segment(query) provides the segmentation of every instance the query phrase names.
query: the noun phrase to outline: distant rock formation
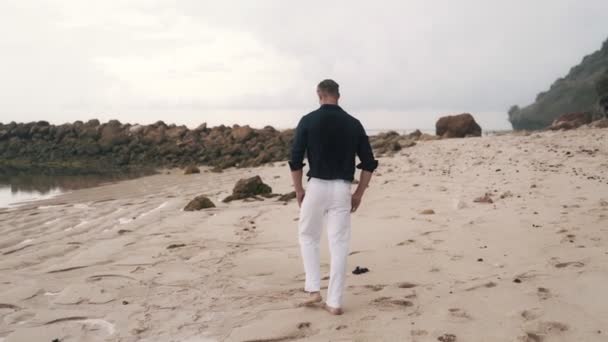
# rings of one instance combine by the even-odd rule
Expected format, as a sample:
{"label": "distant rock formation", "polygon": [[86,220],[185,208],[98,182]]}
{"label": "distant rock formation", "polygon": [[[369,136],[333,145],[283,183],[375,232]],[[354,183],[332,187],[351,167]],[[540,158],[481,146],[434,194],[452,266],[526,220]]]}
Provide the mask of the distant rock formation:
{"label": "distant rock formation", "polygon": [[287,160],[293,135],[293,130],[279,131],[270,126],[260,129],[236,125],[232,127],[221,126],[209,128],[204,124],[192,130],[184,126],[168,125],[161,121],[150,125],[137,125],[123,124],[116,120],[102,124],[97,120],[91,120],[85,123],[81,121],[56,126],[44,121],[16,124],[18,123],[0,124],[0,166],[21,167],[25,169],[37,166],[57,168],[92,170],[109,169],[128,169],[174,167],[183,167],[191,165],[208,165],[221,169],[235,166],[240,167],[258,166],[270,162]]}
{"label": "distant rock formation", "polygon": [[436,135],[443,138],[455,138],[474,137],[478,137],[482,135],[482,130],[471,114],[467,113],[462,114],[442,117],[436,122]]}
{"label": "distant rock formation", "polygon": [[[575,113],[588,112],[597,117],[600,113],[598,92],[601,91],[596,82],[608,72],[608,40],[606,40],[600,50],[583,58],[580,64],[572,68],[566,77],[556,80],[547,91],[538,94],[534,103],[523,108],[513,105],[509,111],[509,120],[515,130],[534,130],[548,128],[556,118],[565,113]],[[608,106],[608,96],[604,103]]]}

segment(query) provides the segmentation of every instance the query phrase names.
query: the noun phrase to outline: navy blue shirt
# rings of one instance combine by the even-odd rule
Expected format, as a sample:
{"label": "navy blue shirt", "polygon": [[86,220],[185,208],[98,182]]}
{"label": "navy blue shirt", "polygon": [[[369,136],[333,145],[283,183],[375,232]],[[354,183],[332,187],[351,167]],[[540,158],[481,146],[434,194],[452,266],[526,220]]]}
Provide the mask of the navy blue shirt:
{"label": "navy blue shirt", "polygon": [[289,164],[292,171],[300,170],[305,166],[303,162],[305,154],[310,165],[307,176],[326,180],[342,179],[350,182],[354,179],[356,156],[359,157],[360,162],[356,167],[360,169],[372,172],[377,168],[378,163],[373,154],[368,137],[361,123],[342,109],[339,105],[324,104],[318,109],[302,117],[297,127],[291,153]]}

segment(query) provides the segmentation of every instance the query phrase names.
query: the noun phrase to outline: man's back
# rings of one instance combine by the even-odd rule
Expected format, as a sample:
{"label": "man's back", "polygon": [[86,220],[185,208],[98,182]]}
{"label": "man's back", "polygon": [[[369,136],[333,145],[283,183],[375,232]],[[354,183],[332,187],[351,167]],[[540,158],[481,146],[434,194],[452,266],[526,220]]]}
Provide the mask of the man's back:
{"label": "man's back", "polygon": [[310,165],[310,169],[307,175],[310,177],[328,180],[339,179],[350,181],[354,179],[355,163],[355,158],[358,154],[361,162],[358,167],[365,170],[373,171],[377,164],[373,156],[365,130],[359,121],[347,113],[339,105],[325,104],[318,109],[304,116],[298,125],[291,158],[296,167],[301,165],[305,151]]}

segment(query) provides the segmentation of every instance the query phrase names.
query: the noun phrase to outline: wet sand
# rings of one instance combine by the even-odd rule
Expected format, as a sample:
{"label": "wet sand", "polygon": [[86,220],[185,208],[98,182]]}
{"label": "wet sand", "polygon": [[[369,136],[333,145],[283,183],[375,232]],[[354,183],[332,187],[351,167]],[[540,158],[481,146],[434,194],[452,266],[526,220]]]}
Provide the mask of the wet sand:
{"label": "wet sand", "polygon": [[[423,142],[392,157],[380,158],[380,167],[358,213],[353,216],[353,234],[349,268],[367,267],[371,272],[359,275],[349,274],[344,316],[334,317],[319,308],[296,308],[294,298],[302,295],[303,275],[296,235],[297,206],[293,201],[286,205],[273,199],[261,201],[222,203],[238,179],[259,174],[278,194],[291,191],[289,172],[285,162],[254,169],[231,169],[219,174],[208,172],[185,176],[180,170],[94,188],[79,190],[52,199],[0,211],[0,341],[175,341],[608,341],[608,300],[605,293],[608,277],[608,130],[581,129],[567,132],[551,132]],[[206,193],[218,207],[198,212],[181,211],[189,200]],[[322,271],[328,273],[327,243],[323,238]],[[487,193],[492,203],[474,202]]]}

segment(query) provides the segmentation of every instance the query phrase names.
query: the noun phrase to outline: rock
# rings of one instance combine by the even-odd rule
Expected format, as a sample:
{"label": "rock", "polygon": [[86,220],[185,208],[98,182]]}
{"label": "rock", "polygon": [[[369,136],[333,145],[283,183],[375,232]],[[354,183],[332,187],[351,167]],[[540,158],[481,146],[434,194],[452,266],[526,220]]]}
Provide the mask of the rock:
{"label": "rock", "polygon": [[278,198],[278,201],[288,202],[296,198],[296,192],[294,191],[283,195]]}
{"label": "rock", "polygon": [[440,137],[433,135],[425,133],[424,133],[417,139],[420,141],[431,141],[440,139]]}
{"label": "rock", "polygon": [[199,131],[199,132],[207,130],[207,124],[206,122],[201,124],[195,128],[195,131]]}
{"label": "rock", "polygon": [[434,215],[435,213],[436,212],[432,209],[426,209],[422,211],[419,213],[422,215]]}
{"label": "rock", "polygon": [[420,130],[416,129],[415,131],[407,135],[407,137],[413,140],[417,140],[422,136],[422,132]]}
{"label": "rock", "polygon": [[492,204],[493,202],[493,201],[490,194],[488,193],[487,193],[483,196],[475,199],[474,202],[479,203],[485,203]]}
{"label": "rock", "polygon": [[501,200],[502,199],[509,198],[509,197],[513,197],[513,195],[511,191],[507,191],[500,195]]}
{"label": "rock", "polygon": [[200,170],[197,166],[193,165],[189,165],[191,166],[187,166],[184,171],[184,175],[197,174],[201,173],[200,172]]}
{"label": "rock", "polygon": [[209,208],[213,208],[216,206],[215,205],[208,197],[200,195],[202,196],[198,196],[189,202],[184,209],[184,211],[196,211]]}
{"label": "rock", "polygon": [[170,128],[166,130],[166,138],[171,141],[177,141],[177,140],[182,138],[183,136],[188,130],[185,126],[180,126],[176,127],[170,127]]}
{"label": "rock", "polygon": [[100,126],[100,133],[99,144],[103,147],[107,148],[122,144],[128,142],[128,137],[123,130],[121,124],[116,120],[112,120],[106,124]]}
{"label": "rock", "polygon": [[583,125],[588,124],[592,122],[592,117],[591,113],[587,112],[578,112],[576,113],[570,113],[564,114],[555,119],[552,124],[549,128],[552,130],[567,130],[577,128]]}
{"label": "rock", "polygon": [[233,190],[232,195],[224,199],[223,202],[230,202],[230,201],[256,197],[259,195],[266,196],[270,195],[272,191],[271,187],[264,183],[263,182],[260,176],[256,176],[246,179],[240,179],[236,184]]}
{"label": "rock", "polygon": [[130,127],[129,129],[129,133],[135,135],[139,134],[143,132],[145,128],[145,126],[140,125],[136,124],[136,125]]}
{"label": "rock", "polygon": [[599,120],[592,122],[590,126],[594,128],[608,128],[608,119],[602,119],[600,120]]}
{"label": "rock", "polygon": [[247,126],[242,126],[244,127],[237,127],[232,129],[232,137],[238,142],[243,142],[249,139],[254,135],[254,131],[251,127]]}
{"label": "rock", "polygon": [[445,138],[462,138],[471,136],[478,137],[482,135],[482,129],[476,122],[472,115],[467,113],[457,115],[441,117],[436,123],[436,135]]}

